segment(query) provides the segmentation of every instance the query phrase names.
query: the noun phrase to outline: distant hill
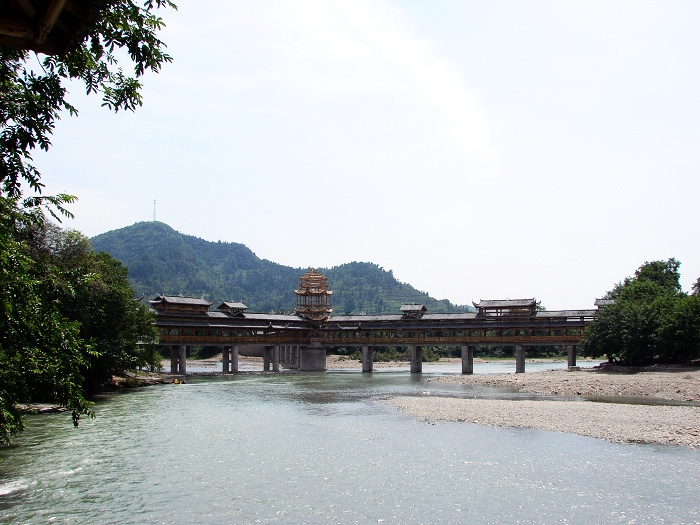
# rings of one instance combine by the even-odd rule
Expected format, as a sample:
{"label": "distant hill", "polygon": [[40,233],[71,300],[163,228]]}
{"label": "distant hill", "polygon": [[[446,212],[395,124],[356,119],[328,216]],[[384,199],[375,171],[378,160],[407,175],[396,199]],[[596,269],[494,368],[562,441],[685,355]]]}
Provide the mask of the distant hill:
{"label": "distant hill", "polygon": [[[94,250],[108,253],[125,264],[129,270],[129,279],[136,293],[153,297],[159,293],[177,295],[205,296],[212,301],[243,301],[253,312],[292,311],[297,303],[293,289],[297,286],[298,279],[307,269],[287,267],[258,257],[247,247],[239,243],[213,242],[180,233],[161,222],[142,222],[131,226],[101,234],[91,239]],[[462,310],[447,300],[437,300],[394,278],[393,273],[369,262],[353,262],[330,268],[316,268],[328,278],[333,294],[334,313],[398,313],[401,304],[413,302],[425,304],[430,312],[449,312]]]}

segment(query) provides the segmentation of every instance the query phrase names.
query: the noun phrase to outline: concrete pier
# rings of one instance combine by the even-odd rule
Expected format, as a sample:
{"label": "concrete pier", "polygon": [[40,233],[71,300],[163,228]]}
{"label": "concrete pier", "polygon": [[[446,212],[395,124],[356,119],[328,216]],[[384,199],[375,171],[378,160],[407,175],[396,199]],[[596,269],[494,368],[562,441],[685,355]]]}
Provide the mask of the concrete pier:
{"label": "concrete pier", "polygon": [[462,374],[473,374],[473,364],[474,346],[468,345],[461,346]]}
{"label": "concrete pier", "polygon": [[575,367],[576,365],[576,346],[574,345],[571,345],[567,346],[567,357],[568,367]]}
{"label": "concrete pier", "polygon": [[277,373],[280,372],[280,346],[275,346],[274,345],[273,350],[272,371]]}
{"label": "concrete pier", "polygon": [[300,346],[295,344],[292,348],[291,367],[295,369],[299,369],[299,364]]}
{"label": "concrete pier", "polygon": [[171,356],[170,354],[171,359],[170,374],[174,374],[178,373],[179,367],[179,355],[177,346],[171,346],[170,349]]}
{"label": "concrete pier", "polygon": [[230,348],[230,359],[231,373],[239,373],[239,350],[238,346],[234,346]]}
{"label": "concrete pier", "polygon": [[273,346],[264,346],[263,353],[263,371],[268,372],[270,371],[271,364],[272,360]]}
{"label": "concrete pier", "polygon": [[222,350],[222,371],[225,375],[226,374],[230,372],[229,347],[223,347]]}
{"label": "concrete pier", "polygon": [[362,346],[362,372],[373,372],[373,346]]}
{"label": "concrete pier", "polygon": [[525,347],[522,345],[516,345],[516,368],[515,373],[525,373]]}
{"label": "concrete pier", "polygon": [[186,373],[186,352],[187,348],[184,344],[179,346],[171,346],[171,373],[185,375]]}
{"label": "concrete pier", "polygon": [[326,348],[320,343],[317,342],[305,347],[299,347],[299,371],[326,371]]}
{"label": "concrete pier", "polygon": [[422,346],[410,346],[410,373],[422,373]]}

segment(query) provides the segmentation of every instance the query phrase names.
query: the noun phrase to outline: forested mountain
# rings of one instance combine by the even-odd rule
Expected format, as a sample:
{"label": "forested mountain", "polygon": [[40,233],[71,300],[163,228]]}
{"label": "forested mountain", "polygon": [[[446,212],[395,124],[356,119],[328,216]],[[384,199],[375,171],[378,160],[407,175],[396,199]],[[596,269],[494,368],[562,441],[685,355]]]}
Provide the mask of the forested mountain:
{"label": "forested mountain", "polygon": [[[153,297],[158,294],[204,296],[211,301],[242,301],[253,311],[292,311],[296,303],[294,291],[299,278],[307,269],[284,266],[258,257],[247,247],[239,243],[212,242],[179,233],[164,223],[156,222],[142,222],[134,225],[102,234],[91,239],[94,250],[108,253],[125,264],[129,270],[128,277],[136,293]],[[353,262],[327,269],[316,269],[328,277],[333,294],[334,313],[397,313],[402,303],[412,302],[425,304],[430,312],[447,312],[461,309],[446,300],[436,300],[406,284],[396,280],[391,271],[387,271],[373,263]]]}

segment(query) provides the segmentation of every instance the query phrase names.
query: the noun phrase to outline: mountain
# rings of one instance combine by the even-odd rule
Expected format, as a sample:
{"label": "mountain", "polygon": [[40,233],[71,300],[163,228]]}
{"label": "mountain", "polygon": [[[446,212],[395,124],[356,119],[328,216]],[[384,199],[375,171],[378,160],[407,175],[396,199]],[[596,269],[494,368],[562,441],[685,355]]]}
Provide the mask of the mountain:
{"label": "mountain", "polygon": [[[153,297],[157,294],[204,296],[211,301],[242,301],[253,311],[292,311],[296,304],[294,289],[298,283],[298,279],[307,269],[287,267],[258,257],[246,246],[236,243],[206,241],[197,237],[181,234],[165,224],[156,221],[139,223],[92,237],[91,242],[95,250],[107,252],[128,267],[130,281],[137,294]],[[437,300],[394,278],[393,273],[369,262],[353,262],[330,268],[317,270],[327,276],[333,293],[333,307],[335,313],[397,313],[402,304],[412,302],[425,304],[430,312],[448,312],[462,310],[447,300]]]}

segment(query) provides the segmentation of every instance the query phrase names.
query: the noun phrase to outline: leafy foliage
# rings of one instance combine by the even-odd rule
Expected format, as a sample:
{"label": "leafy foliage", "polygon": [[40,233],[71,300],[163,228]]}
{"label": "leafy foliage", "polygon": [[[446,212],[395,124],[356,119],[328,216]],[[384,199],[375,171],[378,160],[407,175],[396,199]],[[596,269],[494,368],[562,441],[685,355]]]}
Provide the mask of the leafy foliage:
{"label": "leafy foliage", "polygon": [[58,286],[58,277],[53,273],[47,273],[29,257],[25,244],[17,239],[17,228],[36,225],[31,216],[18,209],[16,201],[0,198],[0,440],[8,444],[10,436],[22,430],[23,424],[17,402],[46,401],[56,402],[71,409],[76,426],[81,414],[92,414],[82,390],[83,378],[81,371],[87,364],[86,358],[93,353],[92,347],[81,340],[79,324],[65,317],[55,301],[47,300],[45,293],[47,287]]}
{"label": "leafy foliage", "polygon": [[[171,58],[163,52],[164,44],[155,36],[164,23],[153,12],[156,7],[176,7],[168,0],[147,0],[140,6],[131,0],[108,0],[102,4],[92,25],[87,28],[87,38],[64,56],[40,58],[26,51],[0,45],[0,440],[8,443],[11,436],[24,428],[17,403],[32,401],[54,401],[71,409],[76,426],[81,414],[92,414],[83,394],[85,382],[97,384],[109,374],[148,360],[155,350],[143,352],[136,342],[147,342],[154,336],[148,312],[134,303],[126,276],[126,269],[106,255],[94,255],[86,239],[75,233],[60,232],[47,226],[44,217],[46,210],[59,220],[62,215],[71,215],[64,207],[76,198],[68,195],[42,196],[41,174],[32,164],[32,152],[37,149],[48,150],[56,121],[64,111],[73,116],[78,112],[66,99],[65,81],[77,78],[84,83],[87,93],[101,92],[103,105],[114,111],[131,110],[142,104],[139,78],[147,71],[157,72]],[[126,50],[134,72],[125,74],[116,58],[120,50]],[[32,192],[22,201],[23,188]]]}
{"label": "leafy foliage", "polygon": [[[205,295],[212,300],[241,300],[254,311],[293,311],[296,304],[294,289],[305,269],[287,267],[259,258],[243,244],[212,242],[179,233],[163,223],[155,222],[142,222],[135,225],[99,235],[91,239],[94,249],[108,253],[128,266],[130,283],[138,293],[152,297],[159,293],[198,296]],[[402,303],[410,302],[423,303],[433,312],[457,311],[456,307],[446,300],[438,301],[406,284],[396,280],[391,271],[387,271],[372,263],[353,262],[328,269],[318,268],[328,278],[333,290],[334,312],[397,313]]]}
{"label": "leafy foliage", "polygon": [[700,357],[700,298],[697,294],[689,296],[681,292],[679,267],[680,263],[673,258],[666,261],[647,262],[636,271],[634,277],[628,277],[607,294],[606,298],[615,300],[614,304],[602,308],[594,322],[586,330],[585,351],[587,355],[607,355],[610,361],[619,361],[636,365],[643,365],[655,362],[676,363],[688,362]]}
{"label": "leafy foliage", "polygon": [[157,333],[152,323],[153,319],[152,313],[134,300],[134,293],[128,281],[126,267],[106,253],[95,253],[88,239],[78,232],[61,230],[53,226],[46,225],[41,229],[33,228],[24,232],[31,256],[44,274],[52,285],[45,288],[46,298],[57,305],[62,315],[78,323],[80,328],[79,336],[93,346],[96,352],[86,357],[83,373],[87,390],[96,391],[114,375],[123,375],[125,371],[149,364],[146,352],[149,345],[155,345]]}
{"label": "leafy foliage", "polygon": [[[147,0],[142,7],[131,0],[110,0],[106,5],[95,22],[89,29],[87,38],[63,57],[47,56],[39,63],[32,63],[28,52],[0,45],[0,182],[5,195],[12,198],[20,197],[23,180],[35,194],[40,194],[43,186],[40,181],[41,175],[32,164],[31,152],[37,148],[49,150],[50,138],[61,112],[66,111],[72,116],[78,111],[66,99],[65,79],[79,79],[84,83],[87,94],[101,92],[103,105],[112,110],[133,110],[142,104],[140,77],[149,70],[157,73],[163,63],[172,60],[163,50],[164,44],[156,37],[164,22],[152,12],[157,7],[176,7],[168,0]],[[119,48],[126,50],[132,62],[133,74],[125,74],[117,59],[116,52]]]}

